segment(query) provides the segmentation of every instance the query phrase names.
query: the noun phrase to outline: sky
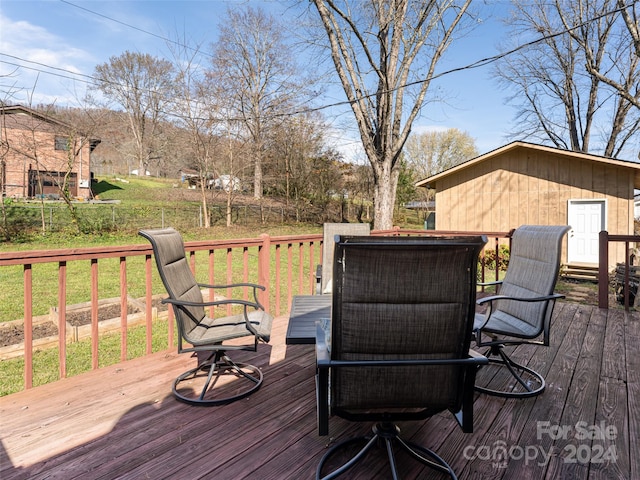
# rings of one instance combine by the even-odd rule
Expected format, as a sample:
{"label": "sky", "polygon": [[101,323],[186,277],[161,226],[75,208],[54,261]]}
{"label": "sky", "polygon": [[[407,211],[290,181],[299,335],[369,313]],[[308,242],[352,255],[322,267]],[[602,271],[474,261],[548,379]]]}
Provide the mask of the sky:
{"label": "sky", "polygon": [[[272,0],[235,0],[151,1],[52,0],[42,1],[18,0],[0,0],[0,96],[6,103],[29,105],[52,103],[62,106],[79,106],[87,88],[87,81],[97,65],[105,63],[113,56],[118,56],[128,50],[170,59],[166,39],[186,34],[192,42],[207,45],[217,40],[219,24],[227,8],[241,8],[247,5],[258,6],[284,20],[287,25],[296,25],[295,12],[286,6],[291,3]],[[505,94],[491,77],[491,65],[442,75],[432,86],[446,93],[448,103],[428,106],[414,123],[412,132],[458,128],[473,137],[480,153],[486,153],[509,142],[508,133],[516,111],[505,103]],[[473,31],[452,46],[438,69],[439,73],[460,68],[499,53],[498,45],[506,33],[499,16],[506,14],[507,1],[484,2],[481,20]],[[331,135],[333,145],[343,153],[347,160],[363,161],[355,124],[345,128],[343,120],[353,118],[342,106],[323,109],[326,118],[336,126]],[[334,90],[315,102],[321,106],[330,106],[345,99],[342,91]]]}

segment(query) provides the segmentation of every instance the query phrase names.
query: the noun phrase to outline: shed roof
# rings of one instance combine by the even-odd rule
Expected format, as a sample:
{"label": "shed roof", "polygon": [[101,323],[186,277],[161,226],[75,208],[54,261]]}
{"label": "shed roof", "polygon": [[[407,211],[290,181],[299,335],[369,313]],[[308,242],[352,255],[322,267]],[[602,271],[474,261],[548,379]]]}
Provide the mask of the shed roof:
{"label": "shed roof", "polygon": [[622,160],[585,153],[566,150],[520,141],[516,141],[479,156],[415,183],[417,187],[435,187],[435,184],[441,179],[456,174],[465,169],[502,154],[518,149],[528,149],[551,153],[557,155],[561,155],[574,159],[590,161],[629,168],[634,176],[634,188],[640,189],[640,163],[626,160]]}

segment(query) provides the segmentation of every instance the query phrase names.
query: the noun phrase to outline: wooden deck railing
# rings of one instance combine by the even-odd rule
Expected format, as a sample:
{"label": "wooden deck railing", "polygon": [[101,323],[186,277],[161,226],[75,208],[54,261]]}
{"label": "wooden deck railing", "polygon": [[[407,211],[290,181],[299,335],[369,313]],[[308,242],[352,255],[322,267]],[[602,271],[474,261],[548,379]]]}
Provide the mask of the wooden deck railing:
{"label": "wooden deck railing", "polygon": [[[91,356],[91,369],[99,369],[99,270],[101,262],[110,259],[119,262],[118,274],[120,309],[120,361],[128,359],[128,304],[130,292],[129,279],[144,277],[145,337],[147,355],[152,353],[152,302],[153,292],[164,292],[160,281],[152,282],[155,274],[151,245],[138,245],[31,251],[0,252],[0,267],[22,266],[24,339],[24,389],[33,387],[34,355],[33,320],[34,316],[34,283],[42,282],[41,278],[34,278],[33,266],[39,264],[57,264],[58,359],[59,367],[58,378],[67,377],[67,329],[68,265],[74,262],[88,262],[90,273],[84,283],[89,285]],[[251,281],[267,286],[260,300],[276,317],[287,313],[294,294],[312,294],[315,290],[315,266],[321,262],[322,234],[287,236],[272,236],[264,234],[253,239],[213,240],[185,242],[185,247],[192,269],[201,283],[220,284],[220,277],[226,284]],[[373,231],[372,235],[471,235],[484,234],[490,239],[484,251],[493,250],[497,259],[499,245],[508,241],[510,234],[506,232],[467,232],[408,230],[395,229],[386,231]],[[144,275],[127,275],[132,259],[144,256]],[[172,312],[169,308],[167,349],[174,345],[174,325]],[[490,275],[486,267],[481,261],[481,281]],[[499,270],[497,260],[491,276],[498,280]],[[206,276],[198,270],[207,268]]]}
{"label": "wooden deck railing", "polygon": [[640,244],[640,236],[636,235],[611,235],[606,231],[601,231],[599,235],[599,259],[598,282],[598,304],[599,308],[608,309],[609,305],[609,268],[608,264],[609,258],[609,242],[624,242],[625,246],[625,256],[623,290],[624,303],[625,311],[629,311],[631,306],[630,285],[631,248],[630,243]]}

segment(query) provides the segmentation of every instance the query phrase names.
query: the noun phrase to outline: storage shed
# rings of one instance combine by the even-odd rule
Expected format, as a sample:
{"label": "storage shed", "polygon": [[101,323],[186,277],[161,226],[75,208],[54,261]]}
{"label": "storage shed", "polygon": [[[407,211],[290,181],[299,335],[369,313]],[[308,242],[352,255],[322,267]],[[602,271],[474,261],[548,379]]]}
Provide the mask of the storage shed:
{"label": "storage shed", "polygon": [[[617,235],[634,235],[634,189],[640,188],[640,163],[557,149],[550,147],[517,141],[475,158],[418,182],[416,186],[435,189],[436,207],[436,230],[506,231],[524,224],[562,224],[571,226],[563,251],[563,264],[594,265],[598,264],[598,235],[602,229]],[[613,266],[624,258],[624,244],[613,244],[610,248],[609,265]]]}

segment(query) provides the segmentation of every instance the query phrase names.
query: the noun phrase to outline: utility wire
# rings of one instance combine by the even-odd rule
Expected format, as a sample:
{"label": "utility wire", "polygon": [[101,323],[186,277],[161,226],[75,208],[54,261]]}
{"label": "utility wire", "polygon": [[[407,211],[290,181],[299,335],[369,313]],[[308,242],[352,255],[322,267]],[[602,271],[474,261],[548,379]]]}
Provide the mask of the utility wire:
{"label": "utility wire", "polygon": [[108,16],[73,3],[67,0],[59,0],[63,3],[68,5],[85,11],[89,13],[119,24],[143,33],[173,44],[193,51],[198,52],[210,57],[214,57],[212,55],[176,41],[160,35],[140,28]]}
{"label": "utility wire", "polygon": [[[574,26],[557,32],[546,34],[529,42],[517,46],[510,50],[475,61],[469,64],[444,71],[425,79],[419,79],[391,89],[387,93],[437,79],[461,71],[483,67],[534,45],[568,33],[583,26],[619,12],[633,5],[636,1],[632,2],[601,14]],[[89,84],[105,83],[105,81],[90,75],[83,74],[33,61],[16,56],[0,52],[0,54],[22,62],[26,62],[63,73],[56,73],[38,68],[26,66],[3,60],[1,62],[15,67],[24,68],[62,78],[78,81]],[[347,100],[320,106],[300,109],[273,115],[274,118],[316,112],[331,108],[349,105],[362,99],[374,96],[382,92],[366,95],[362,95],[353,101]],[[61,2],[141,32],[185,48],[195,49],[157,34],[153,33],[72,3],[67,0],[60,0]],[[205,55],[213,56],[202,51]],[[110,82],[116,85],[118,83]],[[179,115],[171,114],[178,117]]]}

